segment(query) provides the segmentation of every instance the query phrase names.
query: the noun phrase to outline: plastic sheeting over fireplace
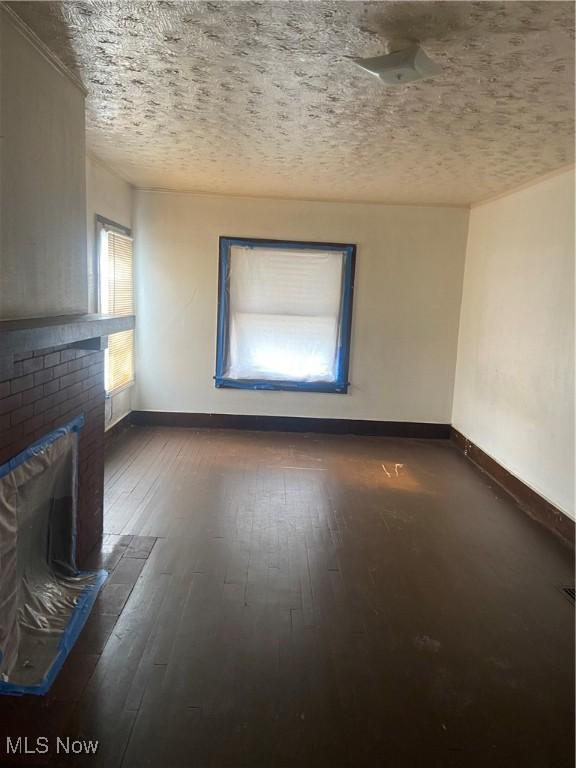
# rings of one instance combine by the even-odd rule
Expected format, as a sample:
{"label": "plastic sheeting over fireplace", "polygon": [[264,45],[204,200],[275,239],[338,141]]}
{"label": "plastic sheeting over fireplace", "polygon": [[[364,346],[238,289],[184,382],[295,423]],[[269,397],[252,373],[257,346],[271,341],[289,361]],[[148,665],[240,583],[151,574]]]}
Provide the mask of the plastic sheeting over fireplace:
{"label": "plastic sheeting over fireplace", "polygon": [[79,417],[31,446],[0,468],[0,694],[44,694],[48,691],[85,623],[98,592],[107,577],[106,571],[79,572],[76,567],[76,523],[77,499],[78,432],[84,421]]}

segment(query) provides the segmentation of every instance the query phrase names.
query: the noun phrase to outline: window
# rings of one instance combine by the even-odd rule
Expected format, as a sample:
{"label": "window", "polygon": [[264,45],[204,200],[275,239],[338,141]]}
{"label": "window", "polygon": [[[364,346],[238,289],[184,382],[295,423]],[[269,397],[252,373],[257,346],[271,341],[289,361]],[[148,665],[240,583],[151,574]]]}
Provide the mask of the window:
{"label": "window", "polygon": [[[98,267],[99,273],[99,311],[106,314],[134,315],[133,278],[133,243],[131,231],[102,217],[97,216]],[[105,388],[109,395],[133,383],[134,379],[134,330],[129,330],[109,336],[107,349],[105,353]]]}
{"label": "window", "polygon": [[355,245],[248,239],[221,237],[220,242],[218,333],[215,383],[217,387],[294,390],[347,393],[348,371],[355,255]]}

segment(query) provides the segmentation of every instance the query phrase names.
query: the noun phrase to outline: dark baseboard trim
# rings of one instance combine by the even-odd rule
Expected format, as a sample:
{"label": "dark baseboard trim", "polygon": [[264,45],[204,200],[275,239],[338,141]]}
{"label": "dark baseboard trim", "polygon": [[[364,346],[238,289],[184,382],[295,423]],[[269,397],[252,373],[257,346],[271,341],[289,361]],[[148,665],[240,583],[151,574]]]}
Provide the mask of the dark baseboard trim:
{"label": "dark baseboard trim", "polygon": [[450,425],[446,424],[338,419],[327,419],[307,417],[297,417],[221,414],[133,411],[130,415],[131,423],[138,426],[158,426],[204,428],[239,429],[256,431],[307,432],[338,435],[347,434],[373,436],[443,439],[450,439]]}
{"label": "dark baseboard trim", "polygon": [[496,482],[532,517],[573,546],[575,537],[575,522],[556,507],[512,474],[456,429],[448,424],[438,424],[418,422],[403,422],[254,415],[143,411],[132,411],[105,433],[106,448],[119,435],[132,425],[139,426],[228,429],[326,434],[435,439],[445,440],[450,439],[463,454]]}
{"label": "dark baseboard trim", "polygon": [[105,432],[104,441],[105,449],[107,449],[113,441],[114,441],[131,426],[131,413],[128,413],[107,430]]}
{"label": "dark baseboard trim", "polygon": [[451,439],[463,454],[501,486],[519,505],[528,514],[574,547],[575,522],[560,510],[507,470],[456,429],[451,426]]}

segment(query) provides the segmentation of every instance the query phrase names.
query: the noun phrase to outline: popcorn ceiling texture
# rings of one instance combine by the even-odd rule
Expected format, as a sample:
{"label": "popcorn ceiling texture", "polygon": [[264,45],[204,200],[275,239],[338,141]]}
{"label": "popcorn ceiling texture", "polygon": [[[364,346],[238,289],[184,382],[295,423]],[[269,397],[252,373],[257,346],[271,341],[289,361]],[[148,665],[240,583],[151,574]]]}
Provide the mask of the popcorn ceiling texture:
{"label": "popcorn ceiling texture", "polygon": [[[87,138],[90,149],[135,186],[216,193],[320,199],[465,204],[497,194],[573,161],[574,71],[574,5],[569,2],[518,2],[20,2],[9,4],[83,81],[87,88]],[[379,55],[390,38],[416,38],[443,69],[441,76],[393,89],[353,65],[346,57]]]}

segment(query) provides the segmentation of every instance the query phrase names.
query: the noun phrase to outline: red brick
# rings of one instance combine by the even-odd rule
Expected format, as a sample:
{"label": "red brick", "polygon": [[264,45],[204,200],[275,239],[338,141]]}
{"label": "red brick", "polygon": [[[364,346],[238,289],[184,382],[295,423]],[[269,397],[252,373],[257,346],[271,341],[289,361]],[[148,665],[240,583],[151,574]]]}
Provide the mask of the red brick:
{"label": "red brick", "polygon": [[84,382],[78,382],[60,391],[63,395],[63,400],[72,398],[82,393],[83,391],[83,386]]}
{"label": "red brick", "polygon": [[11,428],[5,432],[0,434],[0,461],[0,465],[12,458],[23,450],[25,445],[22,429],[19,427]]}
{"label": "red brick", "polygon": [[104,372],[104,367],[103,362],[99,362],[89,366],[89,375],[92,376],[97,376]]}
{"label": "red brick", "polygon": [[76,350],[72,349],[64,349],[61,353],[61,362],[67,362],[75,359],[76,357]]}
{"label": "red brick", "polygon": [[44,397],[40,400],[34,403],[34,415],[45,412],[53,406],[58,404],[58,400],[57,398],[60,393],[55,393],[51,395]]}
{"label": "red brick", "polygon": [[43,358],[38,358],[30,357],[22,362],[22,369],[24,374],[28,374],[33,373],[43,368]]}
{"label": "red brick", "polygon": [[14,426],[19,424],[34,415],[34,408],[32,404],[21,407],[11,412],[11,425]]}
{"label": "red brick", "polygon": [[21,401],[22,395],[18,393],[0,400],[0,413],[6,413],[14,410],[21,405]]}
{"label": "red brick", "polygon": [[43,385],[39,385],[22,393],[22,405],[34,402],[41,398],[44,394]]}
{"label": "red brick", "polygon": [[44,418],[46,423],[59,422],[59,418],[61,411],[61,407],[59,404],[50,408],[44,412]]}
{"label": "red brick", "polygon": [[94,381],[92,378],[83,383],[86,398],[89,399],[93,397],[96,394],[103,392],[102,384],[98,382],[94,383]]}
{"label": "red brick", "polygon": [[61,352],[53,352],[44,356],[44,367],[49,368],[58,365],[61,360]]}
{"label": "red brick", "polygon": [[61,404],[60,412],[69,416],[73,418],[76,413],[83,408],[84,399],[82,395],[80,395],[73,398],[68,399]]}
{"label": "red brick", "polygon": [[18,378],[13,378],[11,381],[11,392],[14,394],[33,387],[34,385],[34,378],[32,374],[27,375]]}
{"label": "red brick", "polygon": [[85,358],[80,358],[69,362],[69,372],[72,372],[77,371],[85,367]]}
{"label": "red brick", "polygon": [[24,431],[24,434],[28,435],[39,430],[44,426],[44,414],[39,414],[23,422],[22,426]]}
{"label": "red brick", "polygon": [[68,363],[62,363],[51,369],[53,373],[54,378],[58,378],[64,376],[68,371]]}
{"label": "red brick", "polygon": [[87,375],[85,371],[75,371],[65,375],[60,378],[60,384],[61,390],[83,380]]}
{"label": "red brick", "polygon": [[34,374],[34,385],[42,384],[47,382],[53,379],[54,372],[53,374],[54,369],[45,369]]}
{"label": "red brick", "polygon": [[60,379],[56,379],[43,384],[43,395],[49,395],[59,390],[60,384]]}
{"label": "red brick", "polygon": [[[32,386],[12,394],[8,383],[0,386],[0,432],[0,464],[26,448],[29,444],[56,427],[84,412],[86,423],[79,436],[79,466],[78,559],[80,564],[102,535],[104,417],[103,353],[98,351],[80,350],[60,347],[43,350],[34,355],[24,354],[17,357],[14,379],[23,378],[23,381],[12,385],[19,389],[31,381],[25,377],[33,375]],[[45,368],[39,370],[41,362]]]}

